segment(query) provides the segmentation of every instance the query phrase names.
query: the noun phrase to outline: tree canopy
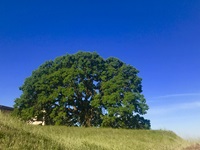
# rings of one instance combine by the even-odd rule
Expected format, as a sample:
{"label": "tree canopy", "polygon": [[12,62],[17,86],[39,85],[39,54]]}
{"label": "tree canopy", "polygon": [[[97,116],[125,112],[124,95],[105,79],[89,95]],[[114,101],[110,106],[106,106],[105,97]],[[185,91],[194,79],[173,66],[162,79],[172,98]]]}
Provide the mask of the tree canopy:
{"label": "tree canopy", "polygon": [[148,106],[142,92],[141,78],[137,77],[138,70],[131,66],[124,63],[118,59],[112,57],[105,60],[96,53],[84,52],[79,52],[72,55],[68,54],[57,58],[52,61],[48,61],[41,65],[37,70],[33,71],[31,76],[25,79],[24,83],[20,88],[22,95],[15,100],[14,113],[23,119],[26,120],[36,115],[41,117],[43,115],[41,110],[46,110],[45,117],[46,124],[57,125],[78,126],[91,127],[89,126],[123,128],[150,129],[150,121],[142,117],[142,115],[147,114]]}

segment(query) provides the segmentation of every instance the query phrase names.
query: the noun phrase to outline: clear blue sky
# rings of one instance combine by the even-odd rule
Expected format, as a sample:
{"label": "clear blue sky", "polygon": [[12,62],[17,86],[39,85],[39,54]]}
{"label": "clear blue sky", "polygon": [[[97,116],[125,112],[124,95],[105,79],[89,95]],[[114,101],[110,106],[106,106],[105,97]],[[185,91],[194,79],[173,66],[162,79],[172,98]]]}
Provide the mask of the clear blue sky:
{"label": "clear blue sky", "polygon": [[0,67],[1,71],[0,76],[0,104],[10,106],[14,105],[14,99],[20,96],[21,93],[18,88],[23,84],[25,78],[31,75],[32,71],[36,69],[44,62],[67,53],[74,54],[79,50],[88,51],[95,51],[105,58],[112,56],[116,57],[140,70],[139,76],[143,79],[143,91],[150,109],[145,117],[151,120],[153,129],[165,129],[172,130],[184,137],[200,137],[200,31],[200,0],[122,0],[75,0],[71,1],[67,0],[48,0],[50,1],[38,0],[31,1],[23,0],[0,0]]}

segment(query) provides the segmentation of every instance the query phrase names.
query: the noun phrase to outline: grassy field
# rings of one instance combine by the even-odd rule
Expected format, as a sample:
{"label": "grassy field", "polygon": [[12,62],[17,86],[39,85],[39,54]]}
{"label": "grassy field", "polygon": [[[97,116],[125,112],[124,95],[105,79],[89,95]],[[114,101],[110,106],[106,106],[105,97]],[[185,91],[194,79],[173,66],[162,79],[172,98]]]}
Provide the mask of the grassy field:
{"label": "grassy field", "polygon": [[185,147],[192,143],[190,143],[182,139],[173,133],[174,132],[159,130],[129,130],[121,129],[99,128],[82,128],[59,126],[36,126],[28,125],[16,119],[4,114],[0,113],[0,150],[19,150],[36,149],[41,150],[45,149],[46,150],[93,150],[181,150]]}

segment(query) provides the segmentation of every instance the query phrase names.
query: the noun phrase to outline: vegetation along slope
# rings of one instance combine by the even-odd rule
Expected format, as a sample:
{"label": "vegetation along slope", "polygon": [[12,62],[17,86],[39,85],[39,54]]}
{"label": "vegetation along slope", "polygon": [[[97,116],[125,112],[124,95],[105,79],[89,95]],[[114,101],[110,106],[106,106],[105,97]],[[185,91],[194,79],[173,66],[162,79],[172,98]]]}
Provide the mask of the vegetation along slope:
{"label": "vegetation along slope", "polygon": [[52,126],[38,126],[28,125],[24,122],[20,121],[16,118],[0,113],[0,149],[4,150],[5,149],[18,149],[23,150],[30,149],[36,149],[69,150],[132,150],[181,150],[185,147],[187,147],[190,143],[182,139],[176,135],[172,132],[159,130],[158,131],[150,130],[110,129],[112,128],[88,128],[80,127]]}

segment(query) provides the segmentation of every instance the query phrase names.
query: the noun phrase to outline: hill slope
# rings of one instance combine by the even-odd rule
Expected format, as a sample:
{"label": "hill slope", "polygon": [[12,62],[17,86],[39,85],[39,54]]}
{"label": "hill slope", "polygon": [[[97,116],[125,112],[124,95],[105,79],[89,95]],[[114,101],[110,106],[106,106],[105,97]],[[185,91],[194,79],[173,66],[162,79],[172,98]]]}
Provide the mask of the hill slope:
{"label": "hill slope", "polygon": [[172,132],[159,130],[160,131],[146,130],[131,130],[119,129],[97,128],[80,128],[60,126],[35,126],[27,125],[20,121],[7,115],[0,113],[0,149],[18,149],[22,150],[29,149],[41,149],[63,150],[61,149],[70,150],[176,150],[180,150],[188,144],[188,143],[176,135]]}

